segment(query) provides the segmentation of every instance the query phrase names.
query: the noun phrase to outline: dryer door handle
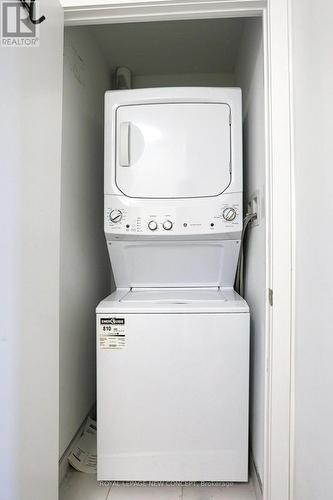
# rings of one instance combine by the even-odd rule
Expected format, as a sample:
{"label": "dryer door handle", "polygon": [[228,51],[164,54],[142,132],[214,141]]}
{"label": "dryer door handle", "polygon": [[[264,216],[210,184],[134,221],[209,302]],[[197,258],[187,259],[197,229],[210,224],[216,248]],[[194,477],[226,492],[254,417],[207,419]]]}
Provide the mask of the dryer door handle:
{"label": "dryer door handle", "polygon": [[124,122],[120,123],[120,146],[119,150],[120,156],[120,166],[125,167],[129,167],[130,165],[130,122]]}

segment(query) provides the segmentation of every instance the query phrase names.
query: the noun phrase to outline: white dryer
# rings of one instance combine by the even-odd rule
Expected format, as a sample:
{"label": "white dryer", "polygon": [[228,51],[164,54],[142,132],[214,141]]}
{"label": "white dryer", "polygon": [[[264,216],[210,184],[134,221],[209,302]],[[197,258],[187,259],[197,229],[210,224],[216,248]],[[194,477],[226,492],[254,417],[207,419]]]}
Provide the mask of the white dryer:
{"label": "white dryer", "polygon": [[97,306],[97,358],[98,480],[179,481],[247,481],[248,451],[249,307],[233,290],[242,226],[241,94],[239,89],[181,88],[165,88],[106,92],[105,105],[105,204],[104,227],[117,290]]}

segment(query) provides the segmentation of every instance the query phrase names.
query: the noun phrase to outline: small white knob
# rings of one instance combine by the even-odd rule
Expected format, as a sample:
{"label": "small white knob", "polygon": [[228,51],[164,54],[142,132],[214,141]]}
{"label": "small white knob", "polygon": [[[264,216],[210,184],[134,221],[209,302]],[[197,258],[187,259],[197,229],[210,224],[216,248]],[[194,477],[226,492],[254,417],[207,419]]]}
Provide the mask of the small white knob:
{"label": "small white knob", "polygon": [[155,231],[158,227],[157,223],[155,223],[157,222],[153,220],[148,223],[148,228],[153,231]]}
{"label": "small white knob", "polygon": [[173,225],[173,224],[170,220],[166,220],[163,224],[163,229],[168,231],[172,229]]}
{"label": "small white knob", "polygon": [[237,214],[236,213],[235,209],[231,207],[228,207],[224,209],[223,214],[223,218],[227,221],[233,221],[236,217]]}
{"label": "small white knob", "polygon": [[111,222],[116,223],[120,222],[122,218],[122,212],[120,210],[116,209],[112,210],[111,211],[109,217]]}

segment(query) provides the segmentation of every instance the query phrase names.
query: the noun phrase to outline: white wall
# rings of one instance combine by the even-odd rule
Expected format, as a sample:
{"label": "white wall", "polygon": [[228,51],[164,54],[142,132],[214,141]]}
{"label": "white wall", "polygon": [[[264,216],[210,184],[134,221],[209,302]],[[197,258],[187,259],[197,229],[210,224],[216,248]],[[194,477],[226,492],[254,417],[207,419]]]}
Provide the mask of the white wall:
{"label": "white wall", "polygon": [[265,187],[265,136],[263,48],[261,18],[247,20],[244,31],[236,68],[236,84],[242,88],[243,96],[244,192],[244,199],[246,203],[251,194],[258,190],[260,194],[262,209],[260,224],[249,229],[246,246],[245,297],[250,307],[251,317],[251,392],[250,415],[250,437],[253,456],[257,470],[262,481],[264,469],[264,392],[265,370],[265,322],[267,289],[266,280],[266,221],[264,209]]}
{"label": "white wall", "polygon": [[65,30],[64,66],[63,121],[61,190],[60,279],[60,455],[63,453],[95,401],[95,306],[110,290],[110,270],[103,230],[103,127],[104,91],[110,88],[110,75],[105,61],[99,50],[93,37],[87,29],[71,28]]}
{"label": "white wall", "polygon": [[60,170],[61,156],[61,114],[63,13],[58,2],[46,0],[40,8],[48,21],[40,25],[40,48],[0,48],[1,72],[0,84],[1,140],[1,191],[0,202],[1,232],[0,371],[0,423],[1,433],[0,456],[0,499],[8,500],[58,500],[58,383],[59,281]]}
{"label": "white wall", "polygon": [[332,188],[333,184],[333,142],[332,138],[333,124],[333,33],[332,29],[333,5],[330,0],[292,0],[293,83],[294,97],[295,154],[296,253],[295,258],[295,414],[294,500],[326,500],[333,497],[333,471],[332,466],[333,434],[332,430],[333,414],[333,365],[332,361],[333,345],[333,274],[332,266],[333,242],[332,230],[333,206]]}
{"label": "white wall", "polygon": [[134,76],[132,82],[133,88],[157,87],[178,86],[234,86],[234,73],[185,73],[179,74],[163,75],[165,74],[154,75]]}

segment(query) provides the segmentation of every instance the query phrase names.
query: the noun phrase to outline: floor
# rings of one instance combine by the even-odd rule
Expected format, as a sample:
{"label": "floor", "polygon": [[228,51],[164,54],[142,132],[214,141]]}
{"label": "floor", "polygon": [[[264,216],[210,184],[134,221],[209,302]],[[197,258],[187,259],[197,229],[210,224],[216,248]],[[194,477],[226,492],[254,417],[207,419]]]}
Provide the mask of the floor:
{"label": "floor", "polygon": [[161,487],[131,486],[102,486],[97,483],[95,475],[81,473],[71,468],[67,474],[60,488],[59,500],[256,500],[255,494],[251,483],[247,484],[232,484],[224,486],[214,487],[184,486],[186,487],[166,486]]}

